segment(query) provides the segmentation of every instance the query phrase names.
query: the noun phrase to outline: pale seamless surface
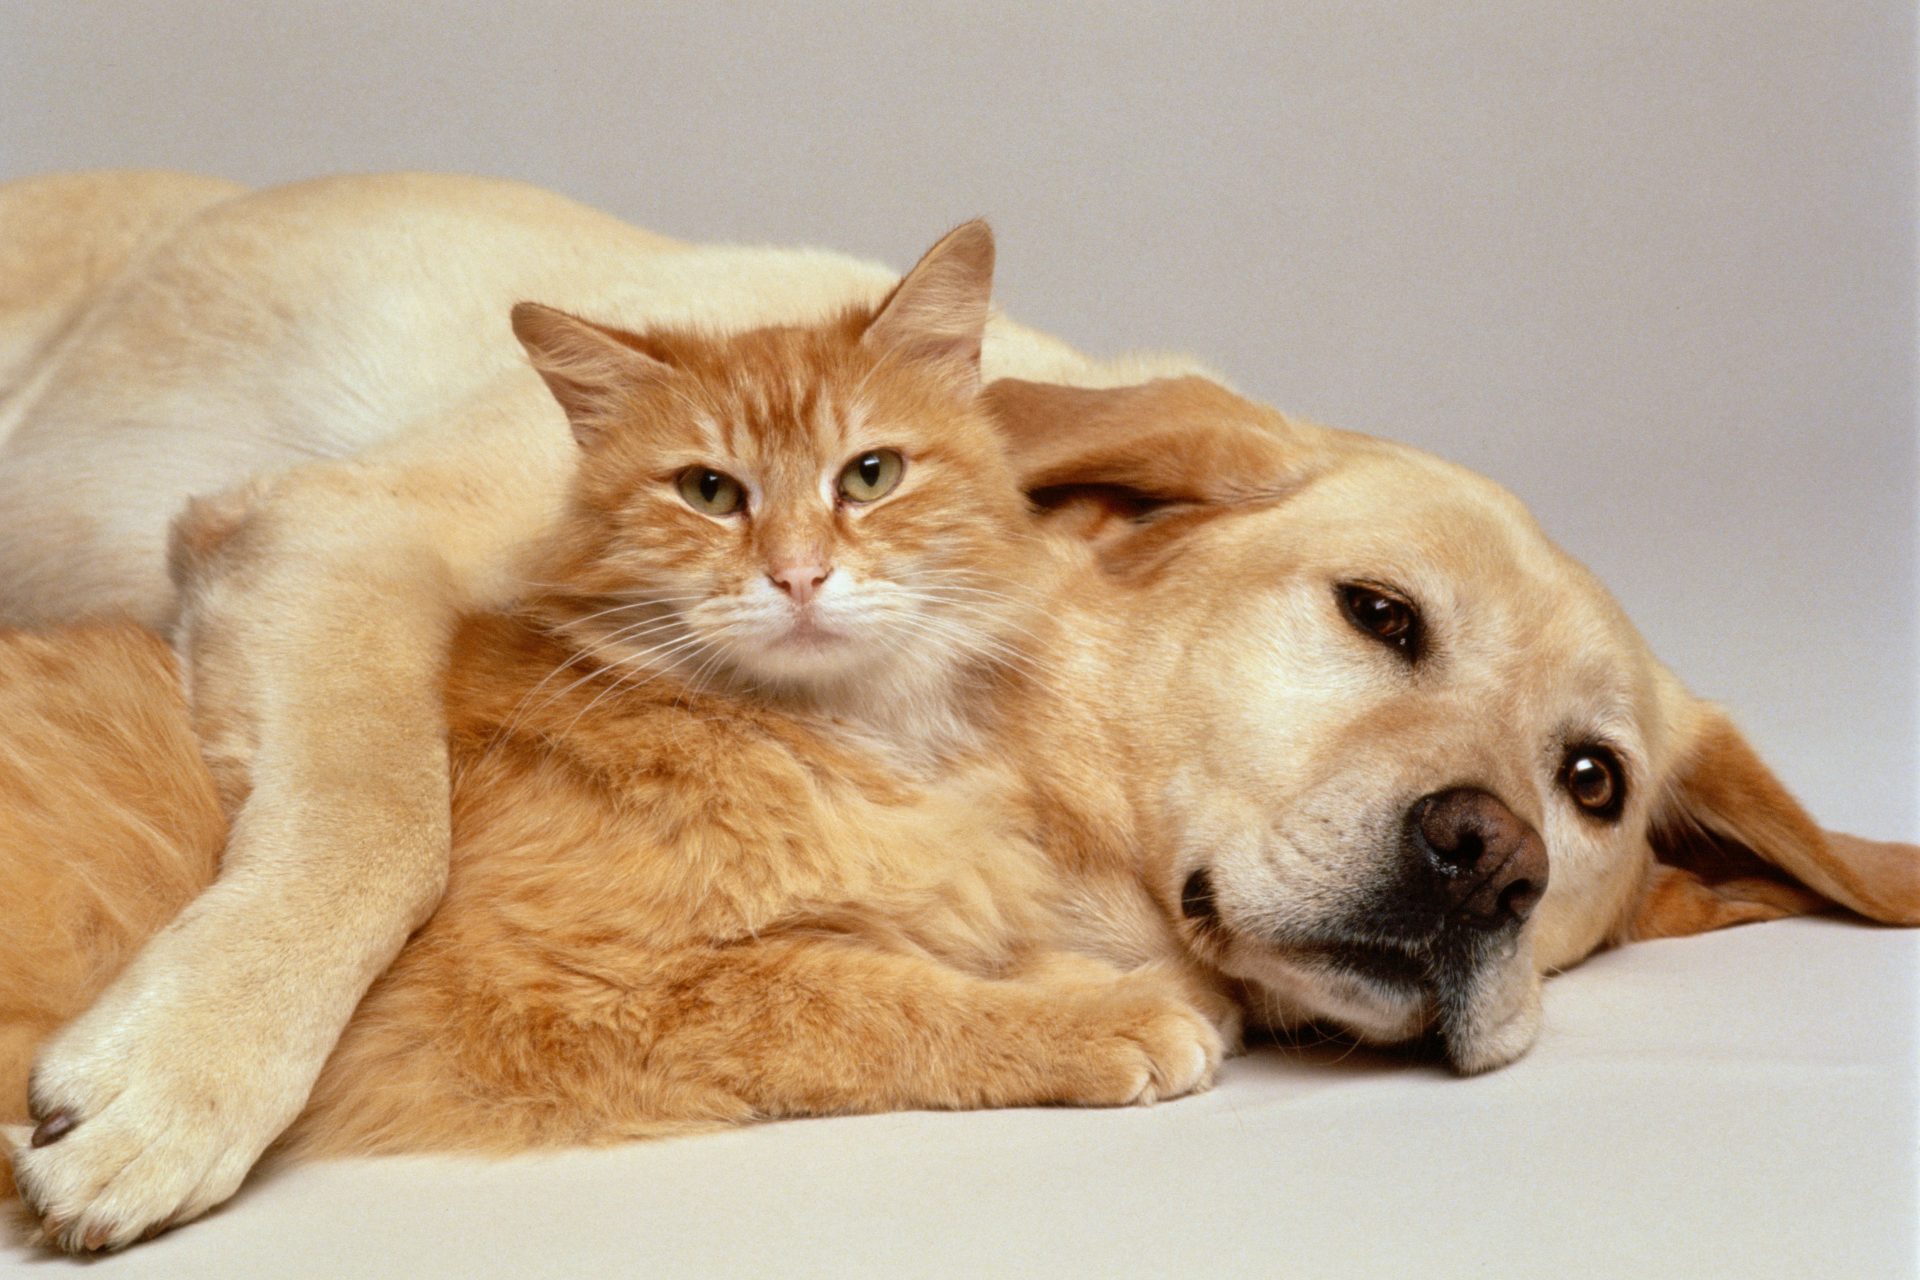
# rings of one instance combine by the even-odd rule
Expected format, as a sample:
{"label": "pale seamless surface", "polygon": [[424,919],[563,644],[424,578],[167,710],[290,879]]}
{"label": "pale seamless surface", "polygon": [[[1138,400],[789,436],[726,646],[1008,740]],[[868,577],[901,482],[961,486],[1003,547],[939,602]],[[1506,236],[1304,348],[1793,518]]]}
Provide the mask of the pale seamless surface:
{"label": "pale seamless surface", "polygon": [[[595,1152],[504,1161],[393,1160],[322,1163],[264,1176],[200,1224],[87,1266],[92,1277],[585,1276],[1430,1275],[1893,1277],[1914,1274],[1915,1132],[1908,1104],[1920,935],[1815,917],[1606,952],[1555,982],[1546,1035],[1513,1067],[1465,1082],[1384,1054],[1264,1051],[1229,1062],[1214,1093],[1144,1110],[907,1114],[799,1122]],[[49,1276],[69,1266],[0,1244],[0,1276]]]}

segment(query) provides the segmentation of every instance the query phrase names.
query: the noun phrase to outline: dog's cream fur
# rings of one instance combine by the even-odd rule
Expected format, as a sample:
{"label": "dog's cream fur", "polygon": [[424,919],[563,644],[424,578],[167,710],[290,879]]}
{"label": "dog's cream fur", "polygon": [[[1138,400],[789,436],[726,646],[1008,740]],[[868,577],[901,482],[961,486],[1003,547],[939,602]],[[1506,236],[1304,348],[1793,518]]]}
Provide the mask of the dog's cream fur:
{"label": "dog's cream fur", "polygon": [[[807,322],[893,283],[883,269],[825,253],[685,247],[520,185],[424,175],[332,180],[242,196],[221,184],[170,175],[104,175],[19,182],[0,192],[0,621],[34,625],[114,612],[173,629],[189,667],[194,714],[236,824],[221,875],[39,1059],[34,1099],[81,1122],[57,1143],[15,1153],[16,1167],[69,1242],[116,1244],[220,1202],[297,1110],[360,995],[437,902],[447,873],[447,771],[436,675],[454,617],[509,602],[521,587],[520,553],[555,514],[572,461],[570,433],[505,325],[511,304],[530,298],[627,326]],[[1125,698],[1129,749],[1062,775],[1138,824],[1142,884],[1173,926],[1113,936],[1139,913],[1090,905],[1088,949],[1137,963],[1175,938],[1262,1020],[1330,1020],[1372,1040],[1403,1040],[1443,1020],[1456,1066],[1484,1070],[1522,1053],[1538,1027],[1538,974],[1572,963],[1606,940],[1784,914],[1820,895],[1881,919],[1920,923],[1913,850],[1820,833],[1716,712],[1683,692],[1595,582],[1548,543],[1515,501],[1484,480],[1408,449],[1285,421],[1167,359],[1097,363],[1044,336],[996,319],[984,351],[1016,456],[1033,491],[1125,495],[1155,504],[1157,520],[1127,521],[1095,497],[1064,502],[1137,612],[1101,628],[1057,670],[1070,702],[1100,707]],[[1553,860],[1548,896],[1514,946],[1479,963],[1443,1015],[1428,994],[1361,979],[1320,952],[1275,943],[1348,927],[1391,858],[1410,802],[1459,784],[1491,789],[1545,838]],[[1390,580],[1419,598],[1439,643],[1439,663],[1416,681],[1353,631],[1333,605],[1335,583]],[[1628,761],[1629,805],[1605,826],[1571,810],[1558,786],[1559,745],[1602,737]],[[1205,928],[1179,924],[1181,884],[1198,868],[1211,872],[1218,917]],[[168,576],[168,524],[189,496],[224,491],[183,528]],[[1712,853],[1705,878],[1655,856]],[[218,535],[224,550],[204,572],[194,538]],[[1109,588],[1093,584],[1062,608],[1088,613]]]}

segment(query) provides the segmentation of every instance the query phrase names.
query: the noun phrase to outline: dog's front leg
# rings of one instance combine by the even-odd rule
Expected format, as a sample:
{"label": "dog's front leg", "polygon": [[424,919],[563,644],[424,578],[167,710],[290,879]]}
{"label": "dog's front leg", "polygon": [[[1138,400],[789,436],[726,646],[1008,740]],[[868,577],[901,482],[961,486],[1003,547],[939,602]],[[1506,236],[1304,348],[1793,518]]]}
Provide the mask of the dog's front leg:
{"label": "dog's front leg", "polygon": [[185,602],[180,631],[197,723],[236,821],[218,881],[152,942],[92,1008],[50,1041],[32,1071],[32,1145],[14,1152],[15,1180],[56,1244],[69,1249],[114,1248],[202,1212],[231,1195],[263,1150],[294,1119],[360,997],[438,902],[448,869],[448,778],[440,683],[448,634],[458,614],[511,594],[513,554],[550,515],[565,455],[518,438],[490,452],[484,424],[467,424],[455,449],[400,456],[310,467],[191,511],[176,534],[175,560]]}

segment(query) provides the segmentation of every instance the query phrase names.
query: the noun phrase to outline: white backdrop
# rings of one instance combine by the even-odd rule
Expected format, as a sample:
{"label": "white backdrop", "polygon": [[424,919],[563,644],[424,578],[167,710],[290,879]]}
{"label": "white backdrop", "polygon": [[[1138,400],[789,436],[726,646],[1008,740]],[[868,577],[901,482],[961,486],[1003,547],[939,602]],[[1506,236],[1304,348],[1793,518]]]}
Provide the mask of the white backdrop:
{"label": "white backdrop", "polygon": [[451,4],[313,0],[236,3],[10,1],[0,6],[0,177],[78,166],[176,166],[261,184],[331,171],[421,166],[528,178],[682,237],[823,243],[904,264],[941,229],[976,212],[994,217],[1003,238],[1002,298],[1015,314],[1096,350],[1165,345],[1198,351],[1252,392],[1303,415],[1416,442],[1493,474],[1529,500],[1549,529],[1611,584],[1662,654],[1701,692],[1723,699],[1826,822],[1884,836],[1920,836],[1920,617],[1916,617],[1915,22],[1910,4],[1872,2],[1163,5],[809,5]]}

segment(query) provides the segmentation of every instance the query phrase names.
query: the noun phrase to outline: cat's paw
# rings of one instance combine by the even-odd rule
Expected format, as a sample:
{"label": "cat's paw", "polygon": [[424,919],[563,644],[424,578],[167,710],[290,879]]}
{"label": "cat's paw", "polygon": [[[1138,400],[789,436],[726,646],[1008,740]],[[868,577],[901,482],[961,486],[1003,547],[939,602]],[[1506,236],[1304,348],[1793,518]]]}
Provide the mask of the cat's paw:
{"label": "cat's paw", "polygon": [[1144,1105],[1201,1091],[1211,1087],[1227,1047],[1213,1023],[1182,999],[1157,995],[1113,1000],[1087,1025],[1077,1054],[1070,1103],[1092,1106]]}
{"label": "cat's paw", "polygon": [[46,1245],[71,1252],[116,1250],[201,1214],[233,1195],[260,1153],[286,1123],[286,1108],[265,1081],[241,1079],[231,1057],[223,1064],[210,1060],[211,1044],[194,1042],[191,1033],[143,1034],[138,1017],[99,1036],[71,1033],[89,1030],[84,1019],[46,1051],[34,1068],[31,1096],[35,1128],[12,1152],[13,1176],[23,1203],[39,1219]]}

